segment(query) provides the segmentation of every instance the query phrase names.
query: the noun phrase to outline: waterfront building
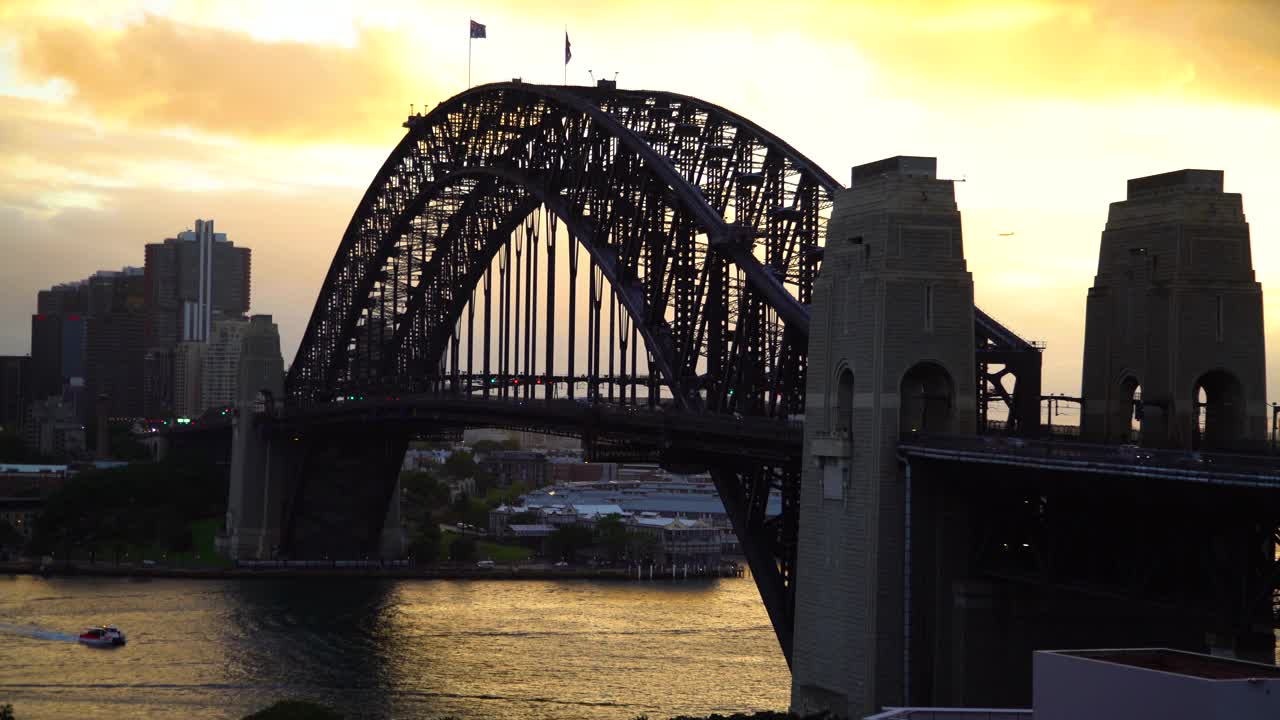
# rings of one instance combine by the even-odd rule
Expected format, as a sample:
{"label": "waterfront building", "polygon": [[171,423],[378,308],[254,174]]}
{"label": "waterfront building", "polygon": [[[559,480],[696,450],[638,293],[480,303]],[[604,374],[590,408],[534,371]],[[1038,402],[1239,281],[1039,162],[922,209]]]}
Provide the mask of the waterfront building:
{"label": "waterfront building", "polygon": [[503,538],[509,534],[510,520],[512,516],[523,513],[527,513],[530,509],[523,507],[517,507],[504,504],[489,511],[488,528],[489,534],[499,538]]}
{"label": "waterfront building", "polygon": [[686,520],[662,517],[650,514],[629,518],[629,528],[652,536],[656,541],[654,560],[663,565],[672,566],[688,565],[693,566],[718,567],[721,562],[724,530],[701,520]]}
{"label": "waterfront building", "polygon": [[[729,527],[728,515],[712,483],[682,481],[673,479],[647,482],[570,484],[550,486],[533,491],[524,497],[525,504],[530,507],[612,505],[618,506],[625,512],[635,514],[650,512],[662,517],[704,520],[717,526]],[[767,512],[772,517],[781,513],[780,497],[770,496]]]}
{"label": "waterfront building", "polygon": [[[630,534],[652,538],[652,543],[647,549],[648,559],[666,566],[718,567],[725,551],[726,535],[733,535],[731,530],[704,520],[662,516],[655,512],[632,513],[615,504],[575,504],[537,506],[502,506],[489,512],[489,533],[499,538],[535,548],[543,547],[545,539],[560,527],[574,525],[594,530],[603,518],[620,517]],[[510,521],[520,515],[520,523]],[[639,552],[639,545],[632,551]]]}

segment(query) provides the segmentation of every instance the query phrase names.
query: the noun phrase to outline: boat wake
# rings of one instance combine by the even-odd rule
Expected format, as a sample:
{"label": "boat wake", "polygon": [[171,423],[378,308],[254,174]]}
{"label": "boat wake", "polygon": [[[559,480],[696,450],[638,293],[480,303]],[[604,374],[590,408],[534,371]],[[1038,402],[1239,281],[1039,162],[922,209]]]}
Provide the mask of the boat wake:
{"label": "boat wake", "polygon": [[77,635],[46,630],[33,626],[25,626],[6,623],[0,623],[0,635],[19,636],[42,640],[74,643],[78,641]]}

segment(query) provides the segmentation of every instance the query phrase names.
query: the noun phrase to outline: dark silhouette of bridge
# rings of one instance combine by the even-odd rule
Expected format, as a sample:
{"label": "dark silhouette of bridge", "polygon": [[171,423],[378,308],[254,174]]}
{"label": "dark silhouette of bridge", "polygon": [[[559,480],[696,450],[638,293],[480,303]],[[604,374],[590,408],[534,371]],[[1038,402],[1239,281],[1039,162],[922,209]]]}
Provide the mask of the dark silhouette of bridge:
{"label": "dark silhouette of bridge", "polygon": [[[793,706],[854,714],[884,704],[1014,701],[1028,692],[1030,647],[1072,640],[1045,628],[1096,628],[1077,636],[1267,654],[1273,615],[1276,465],[1263,456],[1211,455],[1209,449],[1261,450],[1252,407],[1266,398],[1250,369],[1262,350],[1220,348],[1223,374],[1173,392],[1161,361],[1183,345],[1115,339],[1135,326],[1095,329],[1117,317],[1133,317],[1133,297],[1165,297],[1208,282],[1160,275],[1194,263],[1190,254],[1153,269],[1157,243],[1111,251],[1105,236],[1096,301],[1131,303],[1092,315],[1086,375],[1101,366],[1099,391],[1086,383],[1084,443],[1053,442],[1041,424],[1041,349],[974,307],[950,182],[937,179],[931,158],[896,158],[855,168],[850,191],[775,135],[721,107],[674,93],[516,83],[475,87],[407,120],[405,135],[378,172],[344,232],[284,387],[266,389],[275,400],[235,417],[228,535],[236,556],[359,557],[392,550],[399,462],[411,437],[456,436],[464,427],[503,427],[580,436],[589,459],[650,462],[712,474],[794,675]],[[1224,271],[1212,276],[1221,344],[1223,294],[1251,309],[1248,280]],[[1162,418],[1132,446],[1129,426],[1134,412]],[[1152,300],[1138,316],[1139,328],[1172,322]],[[1159,197],[1188,189],[1177,178],[1148,184]],[[782,498],[780,516],[765,513],[771,494]],[[1109,368],[1123,347],[1125,369]]]}

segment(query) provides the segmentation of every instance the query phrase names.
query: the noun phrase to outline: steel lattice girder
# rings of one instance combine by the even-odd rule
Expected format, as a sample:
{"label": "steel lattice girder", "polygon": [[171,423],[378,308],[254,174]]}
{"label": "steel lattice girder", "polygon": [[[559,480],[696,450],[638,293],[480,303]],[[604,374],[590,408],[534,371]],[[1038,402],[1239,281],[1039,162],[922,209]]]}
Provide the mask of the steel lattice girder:
{"label": "steel lattice girder", "polygon": [[[582,243],[642,335],[656,374],[684,410],[786,418],[803,412],[810,301],[830,204],[840,184],[780,139],[725,109],[677,94],[500,83],[469,90],[406,122],[407,133],[382,166],[355,211],[329,269],[288,378],[286,393],[295,405],[321,401],[337,390],[424,389],[438,374],[461,312],[494,256],[530,212],[543,205],[566,222],[572,242]],[[713,472],[750,557],[761,591],[788,658],[793,592],[799,457],[793,467]],[[783,518],[767,521],[762,510],[770,488],[783,494]]]}
{"label": "steel lattice girder", "polygon": [[[408,134],[388,160],[358,208],[332,266],[288,380],[292,399],[310,401],[335,388],[372,381],[374,359],[389,361],[383,346],[408,314],[407,302],[445,229],[464,217],[491,215],[464,210],[466,189],[441,187],[440,178],[464,169],[518,169],[546,184],[554,181],[602,232],[618,236],[616,264],[637,278],[647,271],[657,276],[645,286],[649,306],[676,310],[669,344],[682,350],[668,382],[686,386],[676,396],[688,399],[692,385],[713,383],[720,378],[690,378],[699,356],[718,355],[707,365],[722,370],[719,393],[709,393],[709,404],[717,405],[732,382],[740,412],[798,413],[803,403],[804,348],[795,344],[807,342],[807,306],[815,267],[804,262],[805,250],[821,243],[830,189],[839,185],[776,138],[730,113],[693,99],[663,93],[627,93],[505,84],[475,89],[448,101],[425,118],[414,118]],[[756,336],[736,346],[725,342],[725,315],[746,315]],[[728,258],[732,271],[718,273],[715,262],[703,262],[712,247]],[[660,242],[678,231],[687,239],[673,250]],[[707,324],[701,306],[708,297],[717,311]],[[688,278],[678,270],[702,266],[704,277]]]}

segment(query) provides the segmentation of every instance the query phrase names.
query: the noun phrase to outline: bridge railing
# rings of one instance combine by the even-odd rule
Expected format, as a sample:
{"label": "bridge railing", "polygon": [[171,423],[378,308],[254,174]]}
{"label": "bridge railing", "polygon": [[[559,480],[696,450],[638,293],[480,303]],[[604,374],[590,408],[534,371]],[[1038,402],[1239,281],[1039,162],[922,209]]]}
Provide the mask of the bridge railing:
{"label": "bridge railing", "polygon": [[1047,460],[1133,466],[1147,466],[1185,474],[1222,476],[1231,475],[1280,483],[1280,458],[1266,454],[1242,454],[1147,448],[1134,445],[1115,445],[1035,439],[995,435],[968,435],[905,433],[900,436],[900,446],[949,451],[960,453],[1014,456],[1030,460]]}

